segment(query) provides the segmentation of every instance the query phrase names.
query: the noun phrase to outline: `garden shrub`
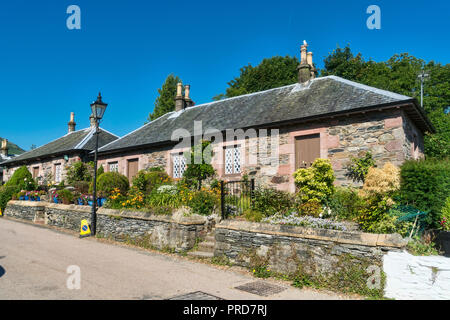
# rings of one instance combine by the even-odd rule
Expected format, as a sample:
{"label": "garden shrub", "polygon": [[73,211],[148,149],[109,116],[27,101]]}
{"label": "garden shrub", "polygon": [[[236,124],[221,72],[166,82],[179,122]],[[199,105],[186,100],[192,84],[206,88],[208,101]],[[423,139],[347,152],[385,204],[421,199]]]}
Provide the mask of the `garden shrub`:
{"label": "garden shrub", "polygon": [[100,176],[97,180],[97,188],[98,192],[102,194],[105,197],[109,197],[115,189],[119,189],[122,194],[126,194],[129,189],[129,182],[127,177],[119,173],[115,172],[106,172]]}
{"label": "garden shrub", "polygon": [[439,160],[431,159],[425,160],[410,160],[405,162],[401,167],[401,174],[400,191],[402,203],[412,205],[423,211],[429,211],[427,222],[428,226],[432,228],[438,227],[440,220],[441,211],[445,204],[446,199],[450,196],[450,163],[449,159]]}
{"label": "garden shrub", "polygon": [[188,202],[188,206],[190,207],[193,214],[205,215],[209,215],[213,213],[215,208],[219,205],[220,200],[219,195],[212,190],[208,190],[203,188],[199,191],[193,192],[192,196]]}
{"label": "garden shrub", "polygon": [[284,213],[288,211],[294,204],[294,199],[292,195],[288,192],[282,191],[272,188],[267,188],[259,187],[254,190],[254,197],[252,205],[252,209],[261,212],[265,216],[269,216],[278,213]]}
{"label": "garden shrub", "polygon": [[84,194],[89,193],[90,185],[90,183],[86,181],[76,181],[72,183],[72,185],[79,193]]}
{"label": "garden shrub", "polygon": [[16,186],[21,190],[31,191],[36,189],[36,183],[32,177],[32,175],[26,166],[22,166],[15,171],[12,176],[5,185],[8,186]]}
{"label": "garden shrub", "polygon": [[61,201],[65,204],[69,204],[73,203],[75,197],[74,195],[70,190],[66,189],[63,189],[58,191],[58,197],[63,200]]}
{"label": "garden shrub", "polygon": [[89,182],[92,180],[93,174],[93,167],[92,163],[85,163],[81,161],[78,161],[73,163],[67,167],[67,171],[66,174],[67,178],[67,182],[71,185],[75,184],[75,183],[80,181]]}
{"label": "garden shrub", "polygon": [[203,140],[200,144],[192,147],[189,157],[190,161],[183,175],[183,181],[189,186],[196,189],[201,190],[202,182],[215,175],[215,171],[210,162],[210,159],[208,159],[208,152],[211,148],[210,141]]}
{"label": "garden shrub", "polygon": [[168,174],[164,171],[153,168],[151,171],[146,170],[142,170],[138,172],[138,173],[133,179],[132,183],[133,187],[135,187],[140,191],[149,194],[151,193],[153,189],[158,187],[164,184],[169,184],[173,181]]}
{"label": "garden shrub", "polygon": [[352,179],[354,181],[360,182],[364,182],[369,169],[375,165],[375,162],[370,151],[367,151],[363,157],[359,158],[354,157],[350,156],[351,163],[346,167],[347,171],[348,171],[346,175]]}
{"label": "garden shrub", "polygon": [[394,192],[398,190],[400,186],[400,169],[391,163],[387,162],[382,169],[372,167],[368,171],[363,187],[360,193],[363,196],[374,196],[380,194],[385,194],[391,196]]}
{"label": "garden shrub", "polygon": [[319,217],[323,210],[322,206],[319,200],[317,199],[311,199],[309,200],[301,203],[298,207],[299,211],[301,215],[313,216],[314,217]]}
{"label": "garden shrub", "polygon": [[328,207],[331,209],[331,214],[339,220],[355,220],[358,216],[359,211],[364,204],[363,200],[355,189],[351,188],[337,187],[335,193],[331,197],[328,203]]}
{"label": "garden shrub", "polygon": [[183,204],[180,192],[177,186],[173,185],[162,185],[157,188],[154,188],[150,194],[147,198],[147,204],[151,207],[165,207],[178,208]]}
{"label": "garden shrub", "polygon": [[20,190],[19,186],[11,185],[5,185],[1,187],[0,188],[0,208],[3,212],[4,211],[8,202],[12,199],[15,194],[17,194]]}
{"label": "garden shrub", "polygon": [[318,200],[322,203],[326,202],[333,193],[335,189],[333,183],[335,179],[334,173],[331,164],[330,160],[317,158],[313,163],[311,167],[306,169],[298,169],[294,174],[294,180],[298,189],[297,196],[301,202],[306,202],[309,200],[314,199]]}
{"label": "garden shrub", "polygon": [[263,214],[259,211],[254,210],[250,209],[246,209],[243,213],[244,216],[247,221],[256,222],[261,222],[261,221],[263,218]]}

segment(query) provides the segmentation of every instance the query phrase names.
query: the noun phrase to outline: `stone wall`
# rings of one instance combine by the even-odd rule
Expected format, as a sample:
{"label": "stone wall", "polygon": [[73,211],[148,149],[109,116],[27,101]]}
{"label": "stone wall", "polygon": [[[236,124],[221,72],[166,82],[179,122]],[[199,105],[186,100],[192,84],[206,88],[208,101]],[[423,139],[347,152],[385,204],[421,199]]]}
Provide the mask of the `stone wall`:
{"label": "stone wall", "polygon": [[399,235],[372,234],[356,232],[348,232],[324,229],[315,229],[282,225],[273,225],[269,224],[227,220],[216,225],[216,245],[214,255],[218,257],[226,256],[233,264],[249,267],[253,264],[252,260],[256,257],[267,261],[268,267],[273,271],[285,274],[292,274],[301,266],[311,273],[329,274],[339,270],[340,259],[345,255],[351,256],[358,261],[367,261],[381,267],[383,255],[390,251],[399,251],[406,246],[406,241]]}
{"label": "stone wall", "polygon": [[[145,241],[147,245],[162,249],[170,248],[176,251],[185,251],[193,248],[197,240],[205,237],[212,222],[203,216],[185,216],[182,211],[176,212],[171,216],[160,216],[145,212],[137,212],[99,208],[97,215],[97,234],[103,237],[107,237],[119,241]],[[91,213],[91,207],[87,206],[66,205],[41,202],[19,201],[10,201],[5,211],[5,216],[34,221],[39,217],[46,225],[55,226],[79,232],[81,224],[81,220],[86,219],[90,223]]]}

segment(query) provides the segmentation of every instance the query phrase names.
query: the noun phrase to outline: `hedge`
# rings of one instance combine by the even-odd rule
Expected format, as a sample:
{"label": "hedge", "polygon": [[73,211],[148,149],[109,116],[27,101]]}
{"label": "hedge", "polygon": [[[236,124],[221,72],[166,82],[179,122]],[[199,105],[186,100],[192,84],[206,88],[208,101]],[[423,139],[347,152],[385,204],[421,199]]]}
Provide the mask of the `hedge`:
{"label": "hedge", "polygon": [[412,205],[423,211],[431,211],[427,221],[430,227],[437,227],[440,213],[447,197],[450,196],[450,163],[449,159],[440,160],[434,159],[429,159],[425,160],[410,160],[405,162],[401,167],[400,197],[403,203]]}

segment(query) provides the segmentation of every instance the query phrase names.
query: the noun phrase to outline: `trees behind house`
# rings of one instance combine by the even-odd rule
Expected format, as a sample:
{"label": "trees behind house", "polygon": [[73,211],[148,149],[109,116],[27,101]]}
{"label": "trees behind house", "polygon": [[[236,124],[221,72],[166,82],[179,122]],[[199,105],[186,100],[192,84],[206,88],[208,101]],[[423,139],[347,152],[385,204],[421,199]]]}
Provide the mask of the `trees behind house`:
{"label": "trees behind house", "polygon": [[151,121],[156,119],[167,113],[175,110],[175,98],[177,90],[177,83],[182,81],[179,77],[172,74],[170,74],[166,79],[162,86],[158,91],[159,95],[155,101],[155,106],[153,112],[149,114],[147,121]]}

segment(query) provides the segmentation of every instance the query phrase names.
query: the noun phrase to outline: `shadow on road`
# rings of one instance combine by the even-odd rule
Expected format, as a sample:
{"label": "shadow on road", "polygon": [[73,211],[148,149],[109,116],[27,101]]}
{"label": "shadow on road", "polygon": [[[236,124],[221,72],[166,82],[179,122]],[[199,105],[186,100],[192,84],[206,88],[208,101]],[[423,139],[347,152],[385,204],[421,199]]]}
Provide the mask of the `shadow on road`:
{"label": "shadow on road", "polygon": [[5,274],[5,270],[1,265],[0,268],[0,278]]}

